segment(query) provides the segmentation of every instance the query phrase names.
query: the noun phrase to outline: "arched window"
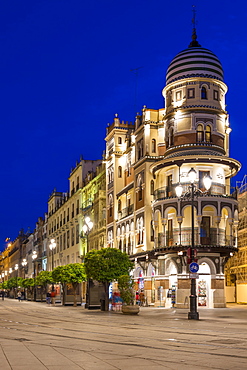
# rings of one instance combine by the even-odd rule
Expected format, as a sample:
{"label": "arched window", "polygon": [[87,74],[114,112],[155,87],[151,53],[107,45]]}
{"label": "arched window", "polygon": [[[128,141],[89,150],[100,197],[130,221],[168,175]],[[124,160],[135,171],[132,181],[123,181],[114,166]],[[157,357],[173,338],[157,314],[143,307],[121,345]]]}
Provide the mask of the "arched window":
{"label": "arched window", "polygon": [[206,126],[205,137],[205,141],[207,142],[211,142],[211,129],[210,125],[208,125]]}
{"label": "arched window", "polygon": [[118,177],[121,178],[122,176],[122,168],[120,165],[118,168]]}
{"label": "arched window", "polygon": [[121,210],[121,200],[119,198],[118,203],[118,212],[122,211]]}
{"label": "arched window", "polygon": [[202,124],[199,124],[197,127],[197,142],[203,142],[204,138],[204,128]]}
{"label": "arched window", "polygon": [[156,140],[154,139],[152,139],[152,153],[156,153]]}
{"label": "arched window", "polygon": [[111,194],[109,197],[109,217],[112,217],[113,213],[113,200]]}
{"label": "arched window", "polygon": [[207,91],[205,87],[203,86],[201,89],[201,99],[207,99]]}
{"label": "arched window", "polygon": [[150,240],[153,241],[154,241],[154,232],[153,221],[151,221],[150,224]]}
{"label": "arched window", "polygon": [[137,181],[138,191],[138,201],[141,201],[143,197],[143,196],[142,192],[143,194],[142,183],[142,179],[140,175],[139,176]]}
{"label": "arched window", "polygon": [[153,195],[154,195],[154,182],[155,181],[151,180],[150,185],[150,194]]}

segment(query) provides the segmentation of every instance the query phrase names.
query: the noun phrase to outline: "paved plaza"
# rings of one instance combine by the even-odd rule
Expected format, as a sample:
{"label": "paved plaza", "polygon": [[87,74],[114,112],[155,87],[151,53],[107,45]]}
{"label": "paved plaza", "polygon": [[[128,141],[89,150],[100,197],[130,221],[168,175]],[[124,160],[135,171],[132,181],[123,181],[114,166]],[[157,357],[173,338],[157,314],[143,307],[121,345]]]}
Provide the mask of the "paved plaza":
{"label": "paved plaza", "polygon": [[224,309],[200,309],[200,321],[187,321],[187,310],[142,307],[139,316],[126,316],[119,312],[106,312],[87,310],[81,306],[75,307],[49,306],[45,303],[27,302],[20,302],[16,300],[6,299],[0,302],[0,370],[79,370],[83,369],[89,370],[103,369],[107,370],[122,369],[143,369],[152,370],[169,369],[173,370],[234,369],[238,370],[247,369],[247,306],[232,305]]}

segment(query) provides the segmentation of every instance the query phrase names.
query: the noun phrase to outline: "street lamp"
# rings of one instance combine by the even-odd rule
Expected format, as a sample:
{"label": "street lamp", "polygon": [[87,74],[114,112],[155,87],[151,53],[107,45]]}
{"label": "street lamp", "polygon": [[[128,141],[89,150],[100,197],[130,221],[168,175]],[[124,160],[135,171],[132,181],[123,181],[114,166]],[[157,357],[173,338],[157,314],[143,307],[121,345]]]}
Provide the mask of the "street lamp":
{"label": "street lamp", "polygon": [[36,284],[35,280],[36,276],[36,263],[37,255],[37,251],[33,251],[32,255],[32,259],[34,264],[34,273],[33,271],[34,279],[34,301],[36,301]]}
{"label": "street lamp", "polygon": [[[51,239],[49,247],[52,253],[52,272],[54,268],[54,250],[56,247],[55,239]],[[52,283],[52,293],[54,290],[54,283]]]}
{"label": "street lamp", "polygon": [[19,269],[18,263],[17,265],[16,263],[14,268],[16,272],[17,270],[16,279],[16,291],[18,287],[18,267]]}
{"label": "street lamp", "polygon": [[88,236],[93,227],[93,223],[90,218],[91,217],[85,217],[84,224],[82,230],[83,228],[83,232],[86,236],[87,244],[87,252],[89,249],[88,240]]}
{"label": "street lamp", "polygon": [[27,260],[25,259],[23,259],[22,264],[21,262],[23,269],[24,267],[24,280],[25,278],[25,268],[27,264]]}
{"label": "street lamp", "polygon": [[[196,189],[195,184],[194,185],[196,178],[197,174],[194,168],[191,168],[188,174],[189,179],[190,183],[189,190],[182,196],[183,188],[181,184],[180,184],[175,188],[176,194],[179,199],[191,199],[191,261],[194,262],[195,256],[195,252],[194,229],[194,197],[204,193],[200,189]],[[188,319],[199,320],[199,314],[197,310],[197,305],[196,284],[196,280],[193,276],[191,279],[190,309],[190,311],[188,314]],[[210,189],[212,180],[210,176],[205,176],[203,180],[206,191]]]}
{"label": "street lamp", "polygon": [[[93,223],[90,218],[90,217],[86,216],[84,220],[84,224],[82,228],[83,230],[84,235],[86,235],[86,244],[87,252],[89,249],[89,234],[93,227]],[[86,298],[86,303],[85,308],[89,308],[90,300],[90,292],[89,285],[90,287],[89,278],[87,281]],[[85,255],[85,249],[83,254]],[[84,261],[84,255],[83,257],[83,263]]]}

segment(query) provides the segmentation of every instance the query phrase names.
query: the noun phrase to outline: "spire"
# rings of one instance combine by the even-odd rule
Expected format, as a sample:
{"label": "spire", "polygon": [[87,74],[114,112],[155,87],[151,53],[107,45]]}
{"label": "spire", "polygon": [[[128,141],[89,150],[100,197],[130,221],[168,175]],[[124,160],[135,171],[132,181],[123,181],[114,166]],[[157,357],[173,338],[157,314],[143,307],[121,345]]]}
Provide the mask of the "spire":
{"label": "spire", "polygon": [[192,20],[192,40],[190,44],[189,43],[189,47],[200,47],[202,46],[198,43],[197,39],[196,28],[196,14],[195,5],[193,5],[192,8],[193,17]]}

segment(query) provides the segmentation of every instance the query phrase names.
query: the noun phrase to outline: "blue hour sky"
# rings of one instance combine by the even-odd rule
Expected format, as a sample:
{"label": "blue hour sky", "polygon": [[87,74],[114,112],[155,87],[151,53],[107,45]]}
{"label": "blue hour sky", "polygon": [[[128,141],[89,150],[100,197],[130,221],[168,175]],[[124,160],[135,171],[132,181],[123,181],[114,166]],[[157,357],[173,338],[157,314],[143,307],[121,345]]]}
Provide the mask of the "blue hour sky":
{"label": "blue hour sky", "polygon": [[[164,86],[166,70],[171,59],[180,51],[188,47],[191,37],[192,3],[185,0],[170,1],[158,0],[153,1],[141,0],[89,0],[14,0],[0,2],[0,116],[1,132],[0,151],[1,159],[0,248],[4,248],[5,237],[15,238],[21,228],[33,230],[39,216],[43,216],[47,209],[47,200],[52,190],[67,191],[69,171],[81,154],[87,159],[101,159],[105,145],[106,124],[111,121],[117,112],[121,120],[133,121],[136,111],[140,111],[143,105],[156,109],[162,108],[164,104],[161,92]],[[202,46],[213,51],[222,62],[229,91],[227,95],[227,109],[230,115],[231,133],[231,156],[241,161],[244,166],[236,180],[241,180],[247,171],[246,140],[246,121],[247,45],[246,41],[247,3],[243,1],[221,1],[193,1],[197,8],[197,28],[198,40]],[[136,76],[133,70],[137,68],[138,72],[137,94],[135,99]]]}

